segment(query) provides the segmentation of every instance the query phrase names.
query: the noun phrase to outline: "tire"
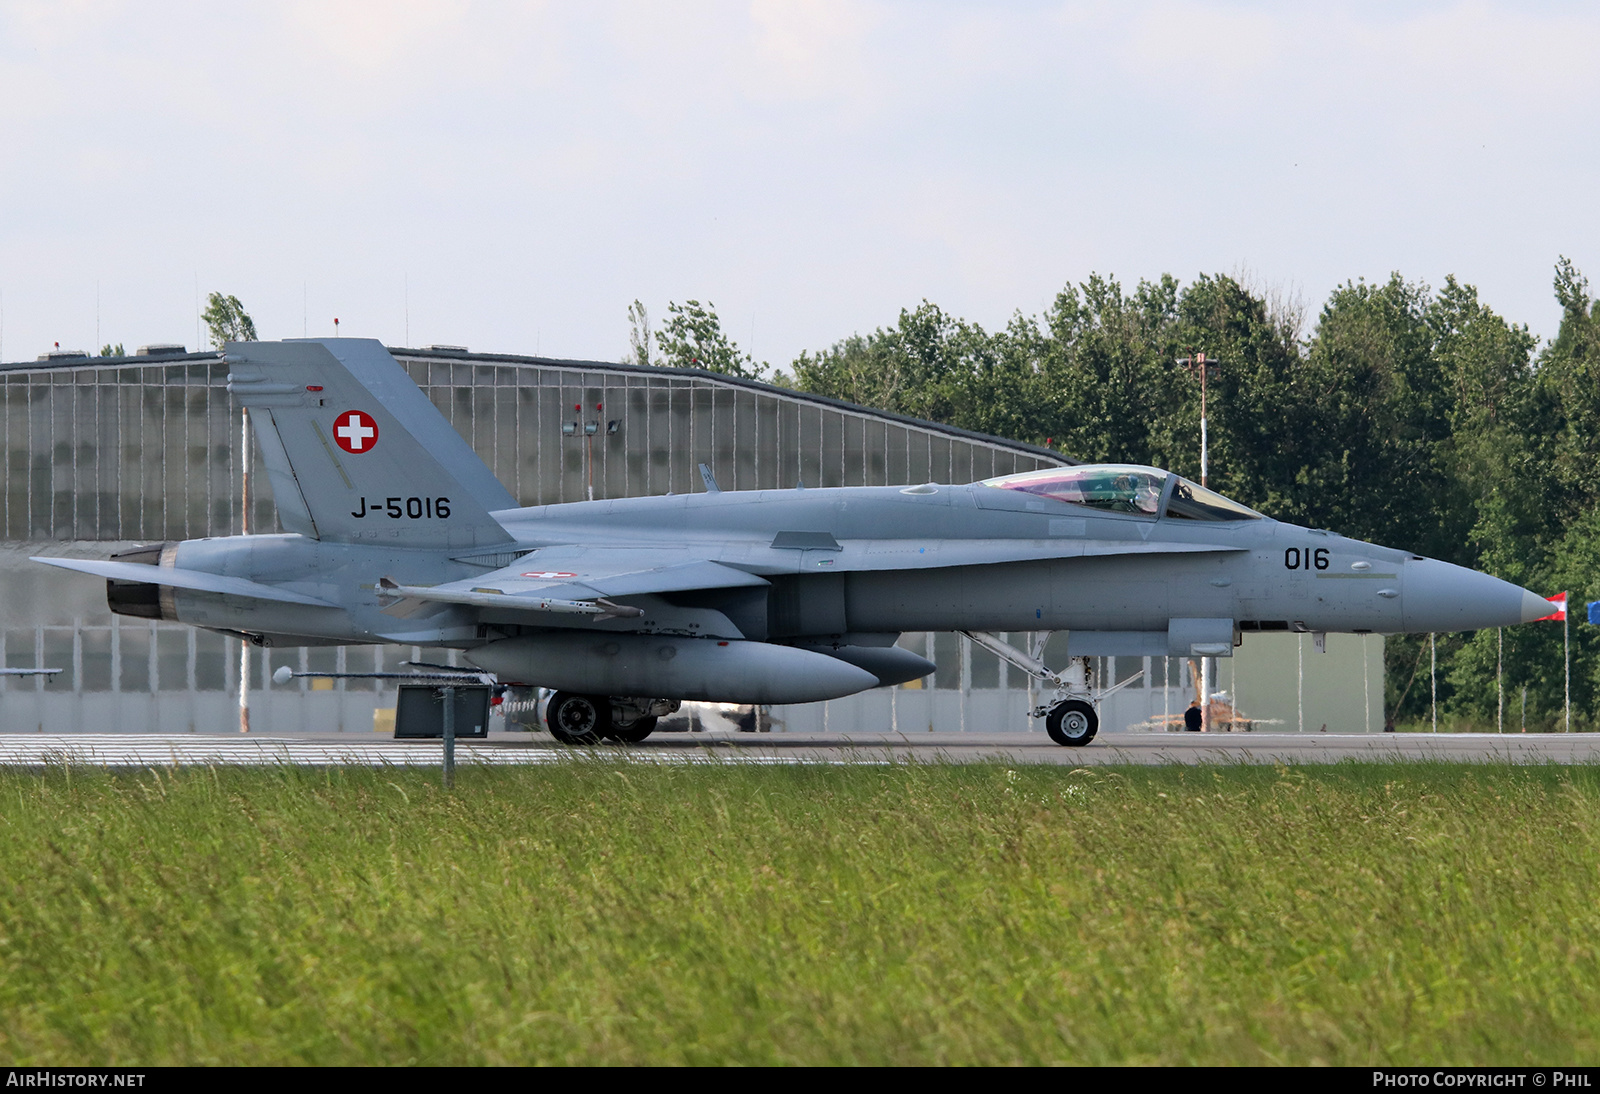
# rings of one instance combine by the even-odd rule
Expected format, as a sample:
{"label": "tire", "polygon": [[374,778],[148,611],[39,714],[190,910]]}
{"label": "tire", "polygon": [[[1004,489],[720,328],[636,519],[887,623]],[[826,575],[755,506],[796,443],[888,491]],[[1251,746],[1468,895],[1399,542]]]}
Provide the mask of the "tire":
{"label": "tire", "polygon": [[1090,704],[1077,700],[1066,700],[1052,708],[1046,717],[1046,729],[1051,739],[1059,745],[1074,747],[1080,747],[1088,744],[1095,738],[1098,728],[1098,716]]}
{"label": "tire", "polygon": [[546,724],[552,736],[562,743],[570,745],[595,744],[612,732],[609,702],[602,698],[566,692],[559,692],[550,699],[546,709]]}
{"label": "tire", "polygon": [[646,739],[655,729],[658,719],[652,716],[638,718],[626,727],[613,726],[608,734],[609,738],[622,743],[639,743]]}

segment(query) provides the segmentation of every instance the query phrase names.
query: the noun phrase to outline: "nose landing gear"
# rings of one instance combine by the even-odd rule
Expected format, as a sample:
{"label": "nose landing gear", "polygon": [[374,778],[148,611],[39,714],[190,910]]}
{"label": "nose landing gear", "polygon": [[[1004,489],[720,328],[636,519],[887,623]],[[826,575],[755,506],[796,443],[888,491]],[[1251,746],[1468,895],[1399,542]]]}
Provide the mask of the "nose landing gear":
{"label": "nose landing gear", "polygon": [[1053,741],[1064,746],[1080,746],[1088,744],[1096,735],[1099,723],[1098,715],[1090,704],[1081,700],[1064,700],[1050,707],[1046,717],[1046,731]]}
{"label": "nose landing gear", "polygon": [[1097,708],[1105,698],[1143,677],[1142,671],[1108,689],[1101,690],[1091,685],[1090,658],[1075,656],[1059,674],[1045,666],[1039,656],[1048,635],[1041,635],[1033,653],[1023,652],[990,632],[961,632],[970,639],[1053,688],[1054,694],[1049,702],[1031,711],[1032,717],[1045,719],[1046,731],[1052,740],[1063,746],[1080,747],[1089,744],[1097,734],[1100,721]]}

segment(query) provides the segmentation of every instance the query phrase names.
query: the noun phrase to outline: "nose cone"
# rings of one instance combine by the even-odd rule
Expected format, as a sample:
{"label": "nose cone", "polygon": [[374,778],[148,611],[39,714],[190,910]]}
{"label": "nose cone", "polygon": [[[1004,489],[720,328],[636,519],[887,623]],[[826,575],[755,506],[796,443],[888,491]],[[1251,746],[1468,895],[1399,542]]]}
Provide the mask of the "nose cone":
{"label": "nose cone", "polygon": [[1406,562],[1403,581],[1402,618],[1404,630],[1410,633],[1460,631],[1513,625],[1534,620],[1549,614],[1555,609],[1547,600],[1521,587],[1476,571],[1431,559],[1413,559]]}

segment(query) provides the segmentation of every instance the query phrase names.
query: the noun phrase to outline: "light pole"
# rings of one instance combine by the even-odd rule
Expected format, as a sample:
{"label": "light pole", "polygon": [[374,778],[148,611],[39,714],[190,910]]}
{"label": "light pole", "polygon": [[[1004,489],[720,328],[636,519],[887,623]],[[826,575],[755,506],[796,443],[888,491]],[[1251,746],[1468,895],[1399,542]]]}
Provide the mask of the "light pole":
{"label": "light pole", "polygon": [[1208,487],[1208,433],[1207,410],[1207,377],[1221,366],[1214,358],[1208,359],[1204,352],[1197,352],[1191,349],[1189,355],[1176,359],[1176,363],[1184,366],[1197,374],[1201,388],[1201,408],[1200,425],[1201,437],[1200,460],[1200,484]]}
{"label": "light pole", "polygon": [[[1178,358],[1176,362],[1198,374],[1201,390],[1200,445],[1200,484],[1208,487],[1208,433],[1207,410],[1207,378],[1211,372],[1219,367],[1219,362],[1207,358],[1204,352],[1197,352],[1191,347],[1188,356]],[[1210,657],[1202,657],[1200,662],[1202,705],[1205,729],[1211,729],[1211,688],[1212,666]]]}
{"label": "light pole", "polygon": [[585,443],[583,461],[587,500],[594,501],[593,474],[593,439],[602,433],[607,437],[617,435],[620,427],[620,419],[602,420],[601,416],[605,404],[596,402],[594,410],[597,417],[591,421],[584,418],[582,403],[573,405],[575,420],[561,422],[560,429],[563,437],[583,436]]}
{"label": "light pole", "polygon": [[[251,441],[248,409],[241,409],[241,452],[241,535],[250,535],[250,471]],[[246,735],[250,732],[249,692],[250,676],[250,641],[242,637],[239,664],[239,694],[238,698],[239,732]]]}

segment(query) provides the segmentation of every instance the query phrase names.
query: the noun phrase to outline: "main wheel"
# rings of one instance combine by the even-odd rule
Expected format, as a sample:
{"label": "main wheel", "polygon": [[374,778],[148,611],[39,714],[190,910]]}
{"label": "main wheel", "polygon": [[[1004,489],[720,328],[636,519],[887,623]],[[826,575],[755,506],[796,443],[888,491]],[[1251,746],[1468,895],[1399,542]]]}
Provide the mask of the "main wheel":
{"label": "main wheel", "polygon": [[1092,741],[1098,731],[1098,717],[1091,704],[1078,700],[1066,700],[1052,708],[1046,718],[1047,731],[1052,740],[1063,746],[1083,746]]}
{"label": "main wheel", "polygon": [[546,723],[551,734],[560,742],[571,745],[598,743],[601,738],[612,733],[609,701],[602,698],[567,692],[559,692],[550,699],[546,709]]}
{"label": "main wheel", "polygon": [[646,739],[655,729],[658,720],[655,716],[637,718],[633,722],[626,726],[613,725],[608,735],[611,739],[624,743],[639,743]]}

